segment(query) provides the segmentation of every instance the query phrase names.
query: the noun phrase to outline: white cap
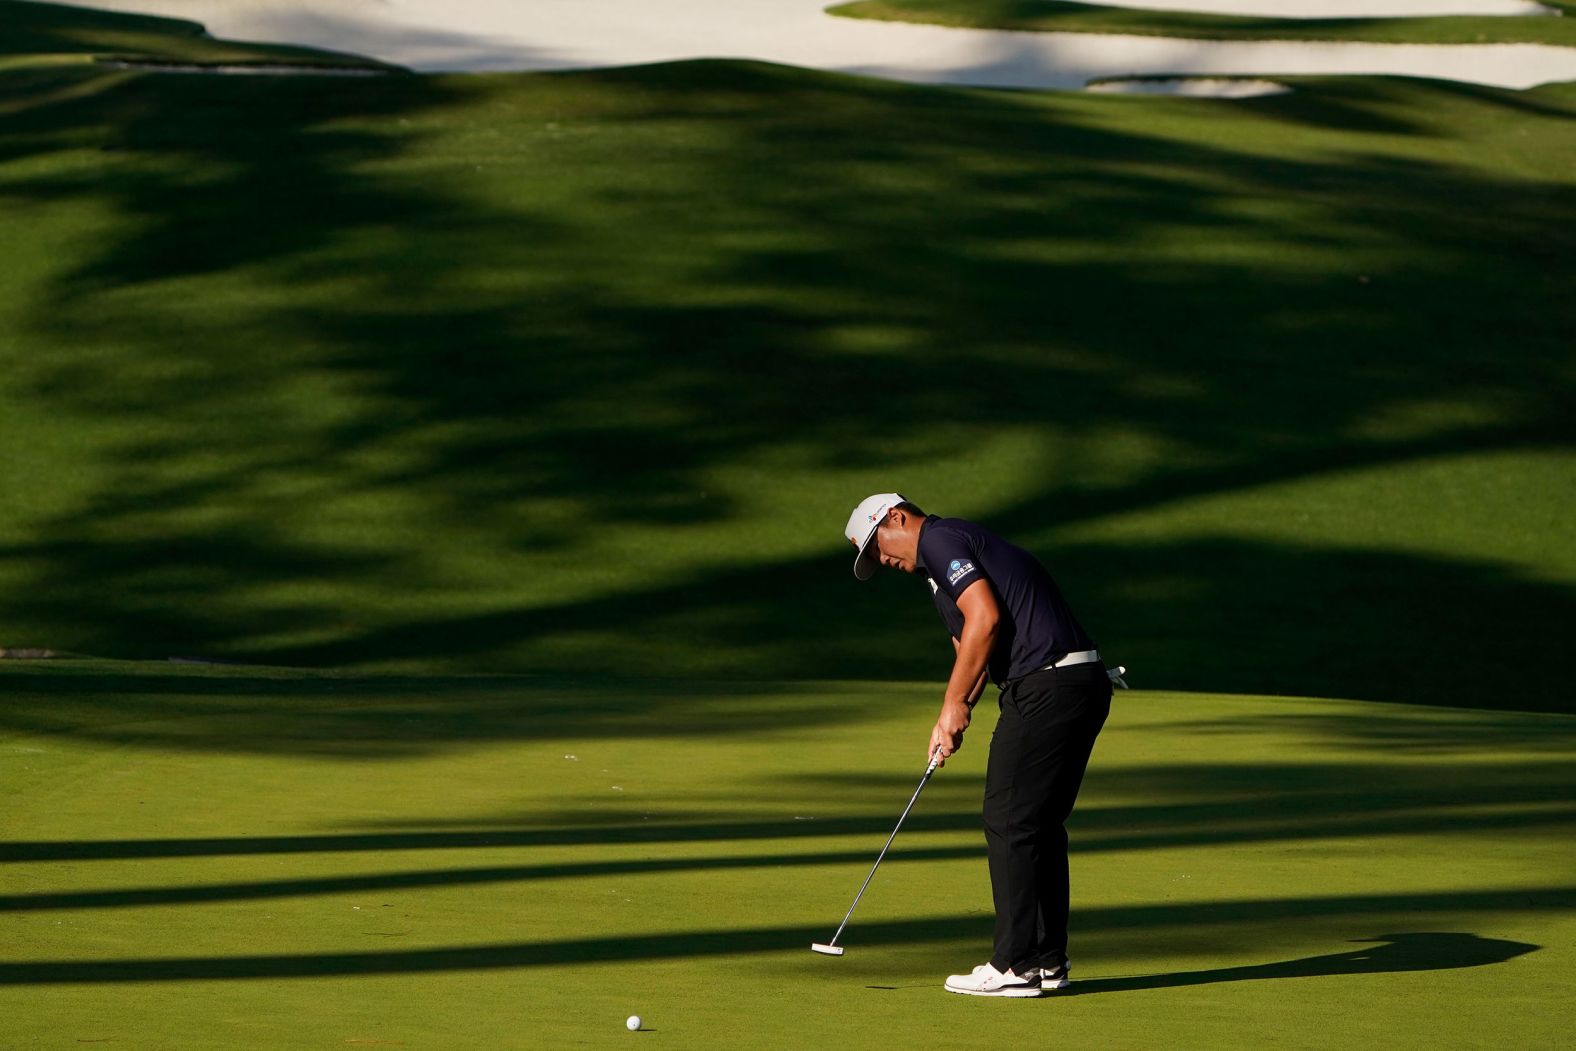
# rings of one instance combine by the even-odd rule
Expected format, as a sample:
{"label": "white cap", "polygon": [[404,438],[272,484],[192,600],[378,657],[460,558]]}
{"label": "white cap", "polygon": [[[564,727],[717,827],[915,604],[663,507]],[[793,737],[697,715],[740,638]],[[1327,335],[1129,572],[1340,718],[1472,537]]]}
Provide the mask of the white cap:
{"label": "white cap", "polygon": [[889,510],[898,504],[906,502],[906,498],[897,493],[884,493],[869,496],[855,508],[848,521],[845,534],[858,550],[853,569],[856,580],[867,580],[873,575],[879,563],[869,550],[879,525],[884,521]]}

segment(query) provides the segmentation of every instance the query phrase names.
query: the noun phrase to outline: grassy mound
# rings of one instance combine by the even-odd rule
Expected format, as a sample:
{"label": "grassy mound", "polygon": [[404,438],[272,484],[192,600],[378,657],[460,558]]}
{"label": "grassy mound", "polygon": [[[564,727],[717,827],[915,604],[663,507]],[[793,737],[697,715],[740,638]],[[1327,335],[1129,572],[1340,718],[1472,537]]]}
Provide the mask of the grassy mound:
{"label": "grassy mound", "polygon": [[976,1047],[984,1030],[995,1040],[1200,1048],[1235,1039],[1261,1046],[1557,1045],[1565,1031],[1564,995],[1576,973],[1576,889],[1570,885],[1576,722],[1573,717],[1137,691],[1119,695],[1072,823],[1074,995],[1014,1008],[941,993],[940,979],[984,958],[992,921],[977,809],[992,715],[984,705],[962,753],[929,785],[843,936],[849,955],[833,961],[807,951],[832,933],[919,777],[933,686],[902,683],[693,685],[448,677],[408,679],[84,664],[0,669],[7,708],[30,729],[0,731],[0,793],[31,804],[0,813],[5,942],[0,951],[0,1033],[8,1044],[99,1042],[141,1046],[615,1046],[627,1014],[643,1014],[653,1039],[685,1047],[800,1046],[810,1016],[848,1047]]}
{"label": "grassy mound", "polygon": [[1516,93],[1402,80],[1301,81],[1294,96],[1229,103],[929,89],[755,65],[697,63],[567,75],[343,79],[181,77],[79,66],[0,73],[0,208],[13,246],[0,261],[0,442],[9,454],[0,522],[0,644],[127,658],[197,656],[314,666],[733,677],[921,677],[944,672],[948,649],[915,582],[853,583],[839,527],[862,494],[898,487],[932,510],[982,519],[1043,555],[1108,653],[1159,686],[1567,710],[1570,692],[1555,661],[1573,612],[1571,339],[1576,313],[1566,277],[1576,263],[1576,89]]}
{"label": "grassy mound", "polygon": [[363,58],[302,47],[222,41],[208,36],[200,24],[175,19],[125,14],[23,0],[0,0],[0,70],[68,62],[122,60],[204,66],[277,64],[390,70],[395,67]]}
{"label": "grassy mound", "polygon": [[1576,4],[1554,0],[1540,0],[1564,17],[1461,16],[1353,18],[1273,18],[1135,9],[1053,0],[856,0],[831,7],[831,13],[848,17],[1018,31],[1104,33],[1220,40],[1348,41],[1352,42],[1437,44],[1524,43],[1576,46]]}

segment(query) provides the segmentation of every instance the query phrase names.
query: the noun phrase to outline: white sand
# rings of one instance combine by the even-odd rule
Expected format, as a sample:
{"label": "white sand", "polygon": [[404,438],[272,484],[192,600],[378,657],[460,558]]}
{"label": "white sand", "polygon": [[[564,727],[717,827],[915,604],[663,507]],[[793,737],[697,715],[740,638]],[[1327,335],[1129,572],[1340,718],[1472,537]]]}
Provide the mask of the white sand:
{"label": "white sand", "polygon": [[1103,81],[1088,85],[1086,90],[1096,93],[1160,95],[1219,98],[1242,98],[1286,94],[1290,89],[1276,82],[1257,79],[1219,78],[1166,78],[1131,80]]}
{"label": "white sand", "polygon": [[[712,57],[744,58],[917,82],[1006,87],[1080,88],[1092,79],[1169,74],[1214,75],[1385,74],[1446,78],[1511,88],[1576,79],[1576,49],[1531,45],[1467,45],[1457,46],[1263,42],[1237,43],[1110,35],[1013,33],[846,19],[824,14],[825,0],[95,0],[90,6],[187,18],[205,24],[214,36],[305,45],[354,52],[423,71],[489,71],[581,68]],[[1283,0],[1288,11],[1332,0]]]}

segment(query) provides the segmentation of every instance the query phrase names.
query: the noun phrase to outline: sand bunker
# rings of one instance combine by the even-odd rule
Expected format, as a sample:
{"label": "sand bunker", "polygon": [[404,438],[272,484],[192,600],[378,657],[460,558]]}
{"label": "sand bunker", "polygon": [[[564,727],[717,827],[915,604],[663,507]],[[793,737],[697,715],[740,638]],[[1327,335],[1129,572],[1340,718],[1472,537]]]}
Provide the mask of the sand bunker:
{"label": "sand bunker", "polygon": [[1088,85],[1086,90],[1097,93],[1157,95],[1216,98],[1245,98],[1285,94],[1292,90],[1283,85],[1269,80],[1241,78],[1144,78],[1094,82]]}
{"label": "sand bunker", "polygon": [[[1576,79],[1576,49],[1524,44],[1439,46],[1341,43],[1225,42],[1110,35],[1001,32],[847,19],[825,14],[825,0],[753,0],[745,15],[734,0],[227,0],[97,0],[92,6],[186,18],[203,23],[215,36],[306,45],[352,52],[422,71],[518,71],[602,67],[712,57],[751,59],[907,81],[999,87],[1079,89],[1092,80],[1173,75],[1266,77],[1329,74],[1385,74],[1453,79],[1511,89]],[[1415,0],[1416,10],[1465,0]],[[1275,6],[1299,11],[1305,4],[1286,0]],[[1303,0],[1311,6],[1333,0]]]}

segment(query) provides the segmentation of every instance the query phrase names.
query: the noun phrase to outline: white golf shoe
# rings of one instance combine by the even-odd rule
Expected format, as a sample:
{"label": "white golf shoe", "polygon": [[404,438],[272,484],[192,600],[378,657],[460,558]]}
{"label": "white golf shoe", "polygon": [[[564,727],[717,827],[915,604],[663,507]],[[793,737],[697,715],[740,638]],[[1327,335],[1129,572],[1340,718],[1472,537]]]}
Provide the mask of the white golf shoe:
{"label": "white golf shoe", "polygon": [[1055,968],[1041,968],[1038,972],[1041,990],[1054,991],[1066,989],[1070,986],[1070,959]]}
{"label": "white golf shoe", "polygon": [[944,987],[949,992],[972,995],[1010,997],[1037,997],[1041,995],[1041,984],[1038,972],[1030,972],[1026,977],[1020,977],[1010,970],[1004,973],[999,971],[990,963],[977,966],[969,975],[952,975],[947,978]]}

